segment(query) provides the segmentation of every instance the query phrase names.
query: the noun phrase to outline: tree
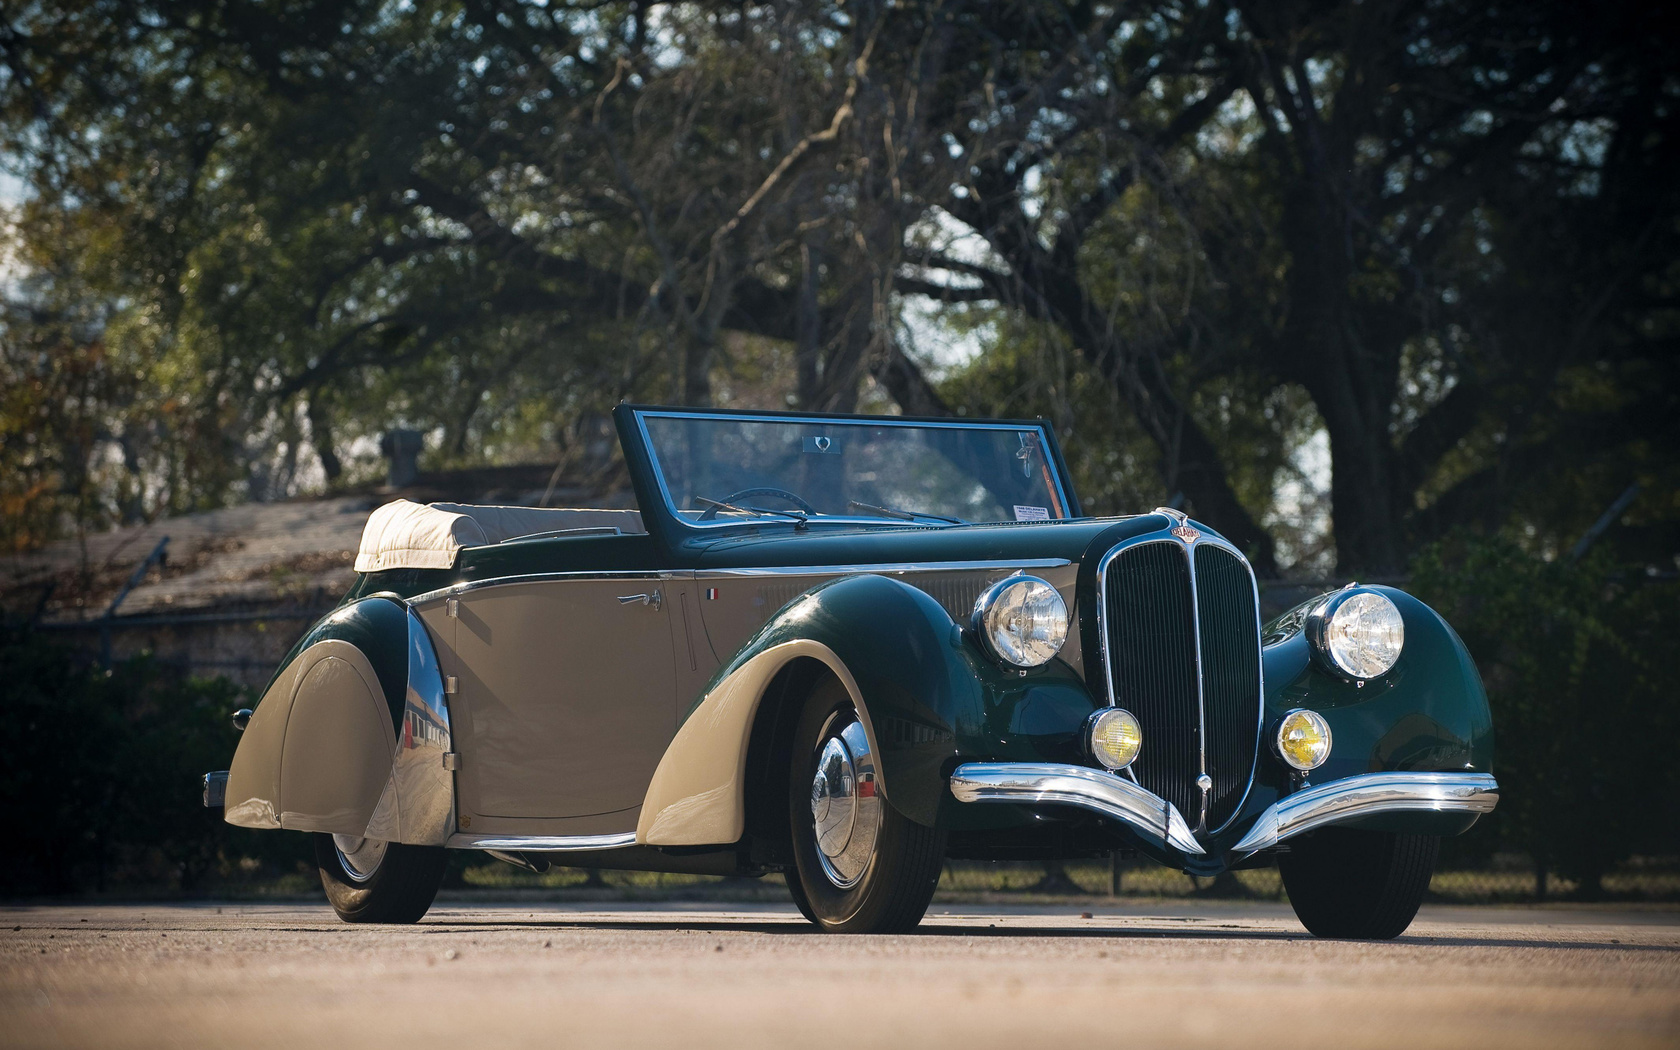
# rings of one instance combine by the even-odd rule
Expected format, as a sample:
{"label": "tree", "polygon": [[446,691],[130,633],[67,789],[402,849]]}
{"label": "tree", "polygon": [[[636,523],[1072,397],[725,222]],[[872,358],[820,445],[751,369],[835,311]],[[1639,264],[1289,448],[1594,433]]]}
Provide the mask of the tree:
{"label": "tree", "polygon": [[[1304,434],[1328,433],[1331,521],[1339,571],[1387,574],[1456,522],[1527,527],[1537,548],[1558,549],[1633,479],[1658,492],[1674,478],[1675,102],[1671,24],[1639,4],[1612,4],[1588,22],[1563,5],[1485,6],[1449,0],[1271,4],[978,2],[657,4],[426,0],[396,8],[366,0],[167,4],[88,0],[22,11],[0,30],[0,136],[28,188],[13,234],[35,258],[68,256],[107,321],[99,344],[168,409],[144,486],[147,513],[295,489],[313,458],[330,483],[371,433],[397,423],[438,432],[444,458],[538,455],[556,425],[628,396],[700,404],[767,355],[790,353],[793,373],[771,396],[820,410],[886,402],[920,415],[983,410],[961,398],[990,384],[931,375],[905,340],[908,303],[935,325],[961,305],[992,312],[980,335],[1038,332],[992,362],[1067,378],[1038,409],[1144,443],[1155,477],[1109,488],[1179,499],[1249,552],[1262,574],[1313,549],[1311,538],[1280,533],[1279,486],[1300,473]],[[1674,509],[1648,505],[1652,551],[1672,548]]]}

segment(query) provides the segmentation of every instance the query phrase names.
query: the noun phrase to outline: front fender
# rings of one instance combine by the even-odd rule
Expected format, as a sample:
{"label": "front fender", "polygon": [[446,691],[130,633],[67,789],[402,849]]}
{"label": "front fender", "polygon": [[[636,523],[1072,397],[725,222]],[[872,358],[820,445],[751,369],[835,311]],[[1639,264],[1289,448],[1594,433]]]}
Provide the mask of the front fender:
{"label": "front fender", "polygon": [[[1255,790],[1243,810],[1254,814],[1303,785],[1321,785],[1359,774],[1386,772],[1492,772],[1494,743],[1491,715],[1480,675],[1464,644],[1442,617],[1418,599],[1391,587],[1364,588],[1384,594],[1398,607],[1405,625],[1405,642],[1399,661],[1387,674],[1362,684],[1334,674],[1320,665],[1304,632],[1299,630],[1263,649],[1266,704]],[[1330,726],[1333,744],[1329,760],[1306,777],[1296,780],[1272,751],[1273,735],[1281,715],[1298,707],[1319,712]],[[1421,814],[1401,820],[1409,826],[1395,829],[1448,834],[1464,830],[1469,821],[1457,814],[1442,822]]]}
{"label": "front fender", "polygon": [[1264,650],[1268,718],[1273,720],[1292,708],[1309,708],[1321,714],[1332,727],[1332,756],[1310,779],[1320,782],[1361,773],[1392,771],[1457,771],[1492,772],[1493,740],[1490,710],[1479,673],[1465,646],[1444,619],[1418,599],[1392,587],[1368,587],[1392,600],[1404,620],[1405,640],[1400,659],[1386,675],[1360,684],[1327,671],[1312,657],[1311,644],[1302,631]]}
{"label": "front fender", "polygon": [[260,700],[232,760],[227,786],[225,819],[236,825],[352,835],[419,844],[443,845],[454,828],[454,784],[442,757],[452,749],[448,714],[432,641],[417,616],[400,600],[379,596],[348,603],[319,621],[297,645]]}
{"label": "front fender", "polygon": [[[946,784],[949,772],[961,758],[1004,748],[997,758],[1068,734],[1063,722],[1079,726],[1093,705],[1074,672],[1058,660],[1024,675],[1004,671],[980,654],[938,602],[921,590],[884,576],[858,575],[824,583],[786,605],[718,672],[686,719],[658,767],[642,808],[637,841],[653,845],[704,845],[738,841],[745,829],[744,784],[749,740],[759,704],[777,673],[797,658],[815,659],[828,667],[850,692],[878,763],[877,789],[901,814],[923,825],[936,825],[950,802]],[[1044,734],[999,734],[997,723],[1041,710],[1059,712],[1065,707],[1073,711]]]}

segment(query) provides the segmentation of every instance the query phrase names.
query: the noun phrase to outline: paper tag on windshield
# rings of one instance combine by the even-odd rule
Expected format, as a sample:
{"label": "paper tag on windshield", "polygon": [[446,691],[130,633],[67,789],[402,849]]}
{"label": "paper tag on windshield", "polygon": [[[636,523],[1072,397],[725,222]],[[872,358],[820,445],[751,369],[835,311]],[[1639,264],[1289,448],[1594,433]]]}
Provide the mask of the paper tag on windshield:
{"label": "paper tag on windshield", "polygon": [[1050,518],[1049,510],[1045,507],[1035,506],[1013,505],[1016,521],[1041,520],[1046,520]]}

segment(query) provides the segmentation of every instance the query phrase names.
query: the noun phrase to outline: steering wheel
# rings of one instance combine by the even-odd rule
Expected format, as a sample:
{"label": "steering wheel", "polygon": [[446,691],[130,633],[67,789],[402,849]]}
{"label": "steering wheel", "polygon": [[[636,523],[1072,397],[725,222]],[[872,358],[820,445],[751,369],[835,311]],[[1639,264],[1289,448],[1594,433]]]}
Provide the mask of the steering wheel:
{"label": "steering wheel", "polygon": [[[807,514],[816,515],[815,509],[805,499],[790,491],[776,487],[751,487],[731,493],[718,502],[733,504],[741,499],[752,496],[770,496],[788,501]],[[709,520],[715,517],[722,508],[714,504],[701,514],[698,520]],[[762,508],[745,508],[749,509],[764,509]]]}

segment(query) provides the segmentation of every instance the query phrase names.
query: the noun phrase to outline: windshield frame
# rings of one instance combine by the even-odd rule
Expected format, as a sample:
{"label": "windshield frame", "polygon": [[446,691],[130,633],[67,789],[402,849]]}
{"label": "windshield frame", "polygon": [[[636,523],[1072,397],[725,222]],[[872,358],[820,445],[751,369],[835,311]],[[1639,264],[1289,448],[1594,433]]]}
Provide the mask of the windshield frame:
{"label": "windshield frame", "polygon": [[[746,520],[695,521],[684,516],[677,508],[646,424],[647,419],[668,418],[684,419],[703,418],[723,421],[836,424],[979,430],[1032,430],[1038,433],[1055,490],[1068,514],[1062,519],[1048,519],[1048,524],[1082,517],[1079,504],[1068,482],[1068,470],[1048,420],[950,418],[842,413],[793,412],[684,408],[625,404],[618,407],[630,415],[639,458],[658,493],[663,518],[682,529],[694,532],[775,524],[793,528],[797,523],[792,518],[768,517]],[[861,512],[856,515],[808,515],[808,526],[836,524],[856,526],[942,528],[957,527],[920,516],[914,522]],[[1012,522],[972,522],[976,525],[1016,524]]]}

